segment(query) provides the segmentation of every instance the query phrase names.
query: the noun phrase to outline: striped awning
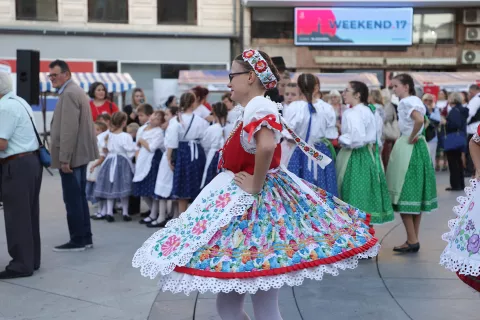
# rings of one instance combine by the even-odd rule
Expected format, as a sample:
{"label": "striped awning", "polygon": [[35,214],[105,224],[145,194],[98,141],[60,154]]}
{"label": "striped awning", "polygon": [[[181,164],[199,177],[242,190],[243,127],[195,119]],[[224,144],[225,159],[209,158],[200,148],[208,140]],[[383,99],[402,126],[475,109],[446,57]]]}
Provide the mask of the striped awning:
{"label": "striped awning", "polygon": [[[96,82],[100,82],[104,83],[106,87],[108,92],[118,92],[116,93],[125,92],[131,90],[136,87],[136,83],[128,73],[72,73],[72,80],[80,86],[87,92],[88,92],[90,85]],[[40,80],[40,92],[56,92],[52,85],[48,77],[48,73],[43,72],[39,74]]]}

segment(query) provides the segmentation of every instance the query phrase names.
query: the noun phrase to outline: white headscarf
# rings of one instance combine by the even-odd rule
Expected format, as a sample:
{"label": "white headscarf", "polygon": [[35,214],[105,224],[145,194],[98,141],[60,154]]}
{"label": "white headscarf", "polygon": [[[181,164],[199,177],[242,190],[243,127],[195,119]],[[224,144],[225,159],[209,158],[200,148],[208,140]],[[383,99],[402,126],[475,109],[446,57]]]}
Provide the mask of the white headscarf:
{"label": "white headscarf", "polygon": [[12,87],[12,82],[10,74],[5,72],[0,72],[0,96],[1,96],[5,95],[13,90]]}

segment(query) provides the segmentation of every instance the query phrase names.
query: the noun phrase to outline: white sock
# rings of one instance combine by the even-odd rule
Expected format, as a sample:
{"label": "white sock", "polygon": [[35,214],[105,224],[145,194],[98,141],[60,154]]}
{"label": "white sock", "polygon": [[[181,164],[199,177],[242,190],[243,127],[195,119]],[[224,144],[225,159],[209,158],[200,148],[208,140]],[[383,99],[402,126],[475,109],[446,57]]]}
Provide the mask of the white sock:
{"label": "white sock", "polygon": [[100,217],[105,215],[106,213],[106,211],[105,200],[98,200],[97,215],[98,216]]}
{"label": "white sock", "polygon": [[121,199],[122,211],[123,216],[129,216],[128,212],[129,202],[129,198],[128,196]]}
{"label": "white sock", "polygon": [[107,206],[106,213],[108,215],[113,216],[113,211],[115,200],[116,199],[107,199],[107,204],[106,208]]}
{"label": "white sock", "polygon": [[152,221],[157,219],[158,215],[159,207],[159,201],[155,199],[151,199],[152,201],[152,206],[151,208],[149,217]]}
{"label": "white sock", "polygon": [[159,212],[157,220],[157,224],[160,223],[164,222],[166,220],[167,206],[167,201],[165,200],[159,200]]}
{"label": "white sock", "polygon": [[[222,320],[250,320],[250,319],[243,309],[245,300],[246,294],[239,294],[236,292],[225,293],[221,292],[217,296],[216,303],[217,311],[219,315]],[[262,319],[258,318],[255,320],[264,320]]]}
{"label": "white sock", "polygon": [[152,198],[142,197],[142,199],[147,205],[150,211],[151,211],[152,207],[153,198],[152,200]]}
{"label": "white sock", "polygon": [[252,303],[253,303],[254,315],[256,320],[262,320],[266,319],[271,320],[282,320],[279,308],[278,301],[279,289],[271,289],[267,291],[259,290],[253,295],[251,295]]}

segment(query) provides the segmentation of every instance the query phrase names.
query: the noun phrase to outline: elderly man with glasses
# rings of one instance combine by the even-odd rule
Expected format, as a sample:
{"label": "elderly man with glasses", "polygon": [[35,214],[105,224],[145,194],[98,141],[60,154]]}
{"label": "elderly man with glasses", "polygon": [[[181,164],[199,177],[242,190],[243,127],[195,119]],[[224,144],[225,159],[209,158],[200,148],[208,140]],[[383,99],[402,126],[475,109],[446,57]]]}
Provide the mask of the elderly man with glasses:
{"label": "elderly man with glasses", "polygon": [[10,75],[6,73],[0,72],[0,184],[4,207],[4,216],[8,251],[12,259],[4,271],[0,273],[0,279],[10,279],[31,276],[35,270],[40,269],[40,251],[41,253],[39,222],[39,196],[42,180],[43,169],[41,165],[38,152],[39,144],[35,133],[32,109],[27,102],[13,93]]}
{"label": "elderly man with glasses", "polygon": [[71,73],[68,65],[65,61],[57,60],[50,63],[50,79],[54,87],[58,90],[59,98],[54,113],[51,126],[51,145],[52,167],[60,169],[64,203],[65,203],[70,240],[65,244],[55,247],[54,251],[60,252],[69,251],[82,251],[93,246],[89,210],[85,192],[86,184],[86,173],[88,162],[99,158],[96,136],[90,108],[89,100],[84,90],[71,80]]}

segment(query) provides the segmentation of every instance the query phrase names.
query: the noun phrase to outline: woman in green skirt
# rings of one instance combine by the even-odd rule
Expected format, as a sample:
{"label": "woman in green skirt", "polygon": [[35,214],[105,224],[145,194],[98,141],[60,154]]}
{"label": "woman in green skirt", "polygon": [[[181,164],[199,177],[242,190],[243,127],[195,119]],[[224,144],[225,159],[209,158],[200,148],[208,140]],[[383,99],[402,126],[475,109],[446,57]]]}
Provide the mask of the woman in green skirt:
{"label": "woman in green skirt", "polygon": [[403,253],[412,252],[418,252],[420,247],[419,240],[419,229],[422,213],[434,211],[438,206],[437,202],[436,181],[435,174],[429,154],[427,142],[422,134],[426,109],[421,100],[415,96],[414,82],[411,76],[407,74],[399,74],[392,80],[393,90],[400,100],[398,107],[398,119],[401,135],[395,144],[391,154],[387,171],[387,182],[394,210],[400,213],[407,233],[407,240],[403,245],[393,248],[394,251]]}
{"label": "woman in green skirt", "polygon": [[336,161],[337,181],[339,192],[339,197],[344,201],[371,214],[371,224],[380,224],[394,220],[394,216],[388,191],[385,176],[378,152],[376,123],[375,116],[375,108],[367,106],[369,93],[368,88],[363,82],[351,81],[343,93],[344,101],[352,107],[346,110],[342,116],[341,136],[339,138],[339,142],[342,148],[337,157]]}

